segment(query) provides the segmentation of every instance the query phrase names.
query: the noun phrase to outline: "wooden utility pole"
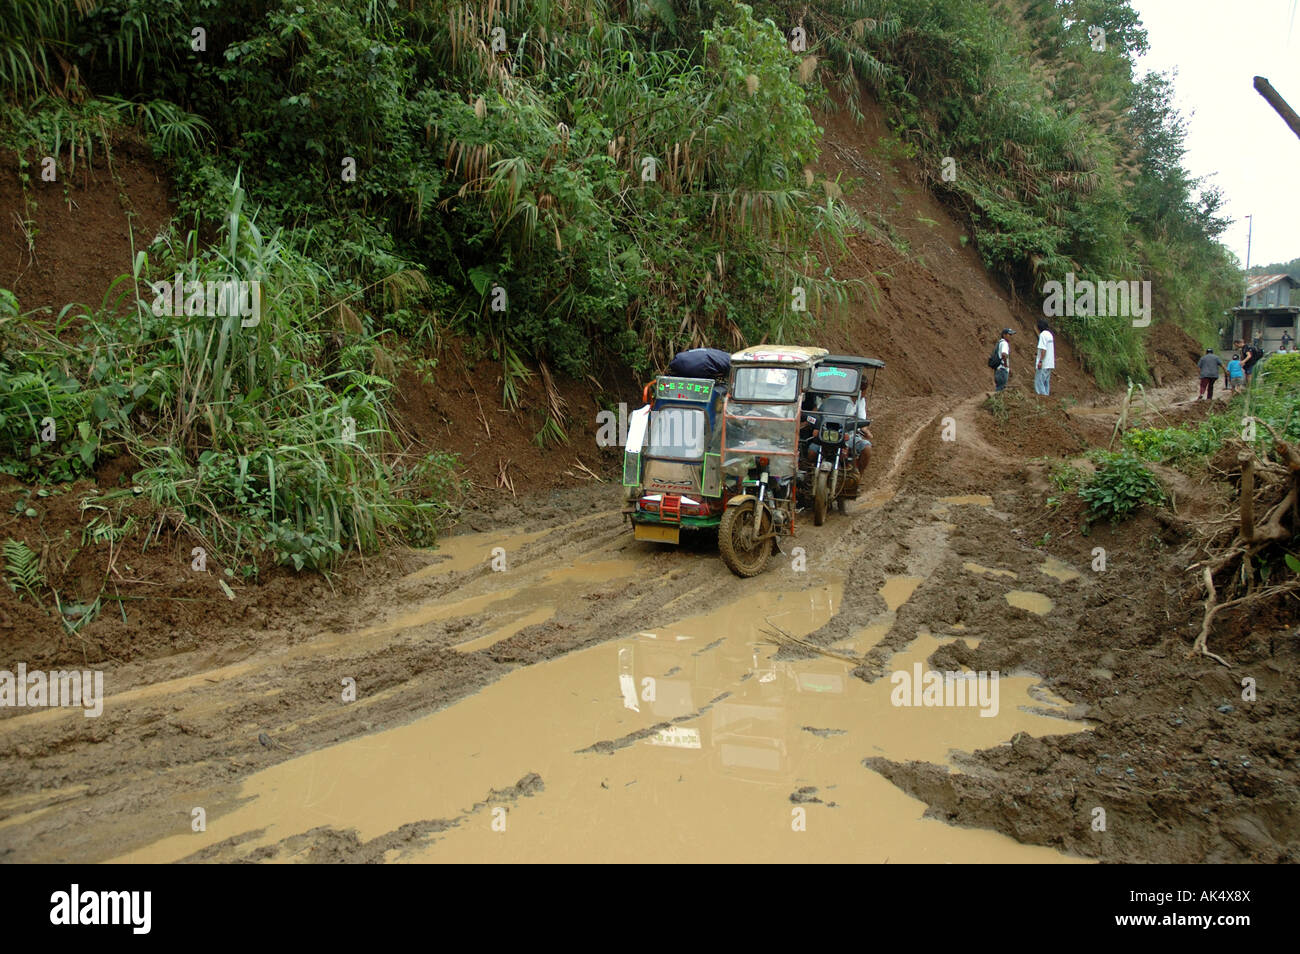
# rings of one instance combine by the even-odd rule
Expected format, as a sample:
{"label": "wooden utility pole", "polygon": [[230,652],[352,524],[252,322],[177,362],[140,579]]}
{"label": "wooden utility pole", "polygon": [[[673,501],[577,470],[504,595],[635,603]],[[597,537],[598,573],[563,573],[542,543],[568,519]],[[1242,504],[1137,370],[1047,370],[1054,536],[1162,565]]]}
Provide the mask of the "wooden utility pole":
{"label": "wooden utility pole", "polygon": [[1296,135],[1300,138],[1300,117],[1277,92],[1271,85],[1267,79],[1261,76],[1255,76],[1253,82],[1254,87],[1280,115]]}

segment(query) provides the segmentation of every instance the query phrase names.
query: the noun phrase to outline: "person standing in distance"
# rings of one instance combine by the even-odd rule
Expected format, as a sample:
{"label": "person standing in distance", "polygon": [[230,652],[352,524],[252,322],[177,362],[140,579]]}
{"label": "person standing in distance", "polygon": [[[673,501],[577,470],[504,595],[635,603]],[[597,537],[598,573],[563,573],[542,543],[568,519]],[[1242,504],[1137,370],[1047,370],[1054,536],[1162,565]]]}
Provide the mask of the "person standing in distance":
{"label": "person standing in distance", "polygon": [[1054,338],[1046,318],[1040,318],[1037,322],[1037,328],[1039,332],[1037,347],[1035,382],[1035,392],[1041,395],[1050,396],[1050,377],[1055,365],[1054,348]]}
{"label": "person standing in distance", "polygon": [[1000,339],[997,346],[997,353],[1000,363],[994,372],[995,392],[999,392],[1005,389],[1009,379],[1009,354],[1010,350],[1009,337],[1015,333],[1013,329],[1005,328],[1000,332]]}
{"label": "person standing in distance", "polygon": [[1245,383],[1247,387],[1251,385],[1256,365],[1263,356],[1262,348],[1256,343],[1259,339],[1247,344],[1242,354],[1243,368]]}

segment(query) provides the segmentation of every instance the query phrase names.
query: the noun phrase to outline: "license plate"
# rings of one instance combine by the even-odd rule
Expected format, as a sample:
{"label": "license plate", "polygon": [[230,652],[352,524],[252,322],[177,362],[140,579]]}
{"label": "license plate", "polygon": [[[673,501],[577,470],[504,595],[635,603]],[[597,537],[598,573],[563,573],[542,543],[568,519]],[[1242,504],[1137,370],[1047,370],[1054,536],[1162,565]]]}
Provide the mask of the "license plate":
{"label": "license plate", "polygon": [[678,544],[679,542],[680,528],[653,524],[637,523],[634,527],[634,539],[656,542]]}

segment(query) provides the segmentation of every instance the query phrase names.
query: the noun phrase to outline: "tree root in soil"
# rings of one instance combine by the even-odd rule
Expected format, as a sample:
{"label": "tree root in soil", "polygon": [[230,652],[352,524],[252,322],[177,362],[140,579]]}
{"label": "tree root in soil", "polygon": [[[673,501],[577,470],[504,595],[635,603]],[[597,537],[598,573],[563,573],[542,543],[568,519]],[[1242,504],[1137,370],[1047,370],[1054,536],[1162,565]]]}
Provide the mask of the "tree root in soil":
{"label": "tree root in soil", "polygon": [[1289,595],[1300,592],[1300,577],[1269,586],[1256,574],[1257,557],[1269,566],[1283,560],[1289,543],[1300,530],[1300,450],[1282,438],[1263,420],[1251,419],[1268,430],[1273,439],[1272,451],[1279,463],[1260,456],[1248,447],[1238,454],[1239,488],[1238,512],[1235,518],[1210,522],[1193,547],[1200,558],[1189,566],[1189,572],[1200,571],[1196,586],[1205,602],[1201,628],[1189,651],[1189,657],[1204,656],[1230,667],[1225,659],[1209,650],[1208,643],[1214,618],[1228,608],[1257,610],[1277,604]]}

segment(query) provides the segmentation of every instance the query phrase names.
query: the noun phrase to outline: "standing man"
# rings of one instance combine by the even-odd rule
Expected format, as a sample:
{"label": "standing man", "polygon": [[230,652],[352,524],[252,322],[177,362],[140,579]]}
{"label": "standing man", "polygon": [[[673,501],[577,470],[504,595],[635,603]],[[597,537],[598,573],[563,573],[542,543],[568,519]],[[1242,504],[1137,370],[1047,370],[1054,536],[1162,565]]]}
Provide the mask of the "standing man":
{"label": "standing man", "polygon": [[1289,352],[1292,339],[1289,330],[1284,330],[1281,341],[1281,351],[1285,352]]}
{"label": "standing man", "polygon": [[1243,369],[1245,380],[1245,385],[1249,387],[1252,381],[1254,368],[1263,355],[1262,349],[1255,343],[1248,344],[1242,353],[1243,357]]}
{"label": "standing man", "polygon": [[1212,400],[1214,387],[1220,372],[1221,360],[1214,352],[1212,348],[1207,348],[1205,354],[1199,359],[1200,385],[1197,400],[1205,399]]}
{"label": "standing man", "polygon": [[1037,346],[1037,352],[1035,382],[1035,393],[1046,396],[1050,395],[1050,377],[1055,365],[1054,354],[1054,338],[1046,318],[1039,318],[1037,324],[1039,335]]}
{"label": "standing man", "polygon": [[994,370],[995,392],[999,392],[1005,389],[1009,379],[1009,353],[1010,349],[1009,338],[1015,333],[1013,329],[1005,328],[1001,331],[996,350],[999,362],[998,367]]}

